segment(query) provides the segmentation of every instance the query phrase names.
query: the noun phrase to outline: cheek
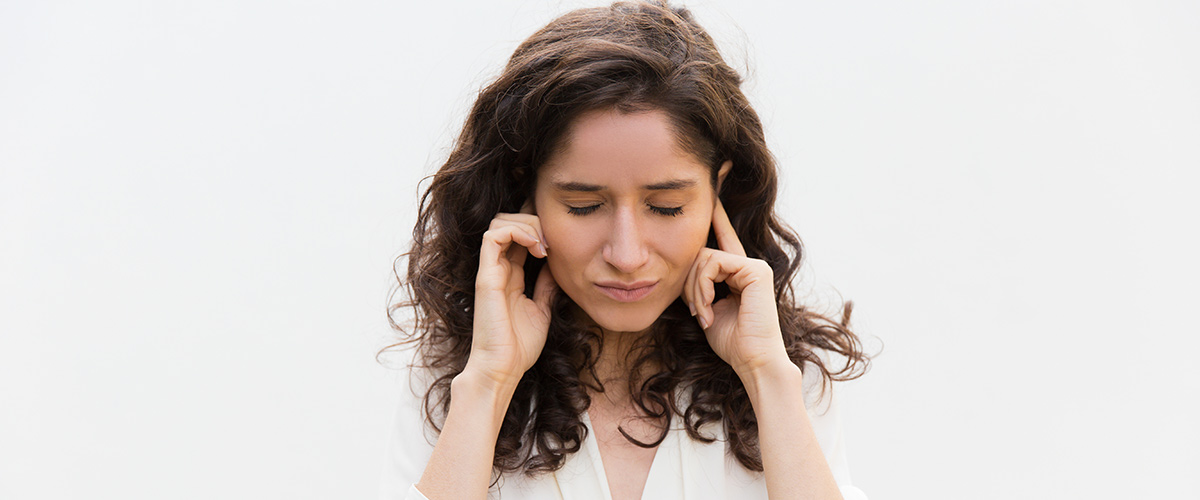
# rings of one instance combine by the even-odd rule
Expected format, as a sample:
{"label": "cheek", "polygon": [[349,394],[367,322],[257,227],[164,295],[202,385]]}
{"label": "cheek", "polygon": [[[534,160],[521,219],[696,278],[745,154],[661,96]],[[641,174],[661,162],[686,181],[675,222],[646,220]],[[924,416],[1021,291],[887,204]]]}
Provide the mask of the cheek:
{"label": "cheek", "polygon": [[559,280],[571,281],[571,275],[579,275],[591,259],[595,252],[593,247],[597,246],[595,239],[599,233],[593,230],[589,230],[581,221],[573,220],[569,216],[561,217],[540,217],[545,243],[549,246],[547,262],[555,276]]}
{"label": "cheek", "polygon": [[679,268],[683,266],[682,272],[686,272],[699,252],[706,244],[711,224],[711,219],[703,217],[696,217],[691,219],[678,221],[674,224],[667,224],[655,231],[655,237],[658,242],[657,246],[666,261],[679,273]]}

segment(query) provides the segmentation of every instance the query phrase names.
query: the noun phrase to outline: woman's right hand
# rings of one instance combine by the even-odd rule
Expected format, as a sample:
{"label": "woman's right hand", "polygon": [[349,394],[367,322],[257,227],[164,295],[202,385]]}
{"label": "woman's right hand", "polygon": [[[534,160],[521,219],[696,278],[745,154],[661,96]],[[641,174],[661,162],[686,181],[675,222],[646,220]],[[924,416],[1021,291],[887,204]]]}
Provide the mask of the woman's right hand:
{"label": "woman's right hand", "polygon": [[524,262],[529,255],[545,259],[547,250],[539,220],[528,201],[519,214],[498,213],[483,236],[475,290],[475,307],[471,350],[465,370],[473,372],[502,387],[513,389],[524,373],[534,364],[545,344],[551,315],[550,302],[557,287],[547,266],[543,266],[537,278],[532,299],[525,295]]}

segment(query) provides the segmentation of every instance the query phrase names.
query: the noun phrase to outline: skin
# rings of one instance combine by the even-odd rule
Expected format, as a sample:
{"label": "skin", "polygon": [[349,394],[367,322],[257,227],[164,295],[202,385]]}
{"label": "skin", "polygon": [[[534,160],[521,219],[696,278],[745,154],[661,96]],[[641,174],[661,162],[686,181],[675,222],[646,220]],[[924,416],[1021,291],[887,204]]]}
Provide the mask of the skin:
{"label": "skin", "polygon": [[[625,360],[631,344],[680,296],[698,254],[707,239],[716,198],[709,168],[675,146],[677,142],[662,113],[623,114],[601,111],[581,116],[573,125],[566,148],[539,169],[535,202],[544,240],[553,250],[546,263],[561,290],[578,306],[577,319],[597,325],[605,339],[596,371],[607,391],[594,395],[588,412],[613,498],[640,498],[657,449],[637,447],[618,432],[618,425],[642,441],[652,441],[660,430],[637,419],[627,390]],[[728,163],[720,176],[729,171]]]}
{"label": "skin", "polygon": [[[662,113],[623,114],[612,111],[589,113],[579,118],[572,128],[567,147],[539,170],[535,202],[545,241],[554,251],[546,261],[559,287],[586,313],[586,317],[608,332],[637,333],[647,329],[670,304],[679,297],[689,270],[707,239],[715,197],[708,168],[692,156],[678,150],[675,138]],[[604,292],[606,288],[619,294],[622,287],[651,283],[647,296],[625,303]]]}
{"label": "skin", "polygon": [[[579,306],[580,318],[598,325],[607,345],[596,368],[607,381],[621,378],[621,364],[629,338],[642,334],[674,299],[685,299],[715,352],[734,368],[747,390],[758,421],[769,498],[841,498],[815,437],[803,403],[801,371],[786,355],[776,311],[772,270],[765,262],[747,257],[711,184],[708,167],[680,148],[665,114],[655,111],[627,114],[613,110],[587,113],[573,123],[564,149],[539,170],[534,200],[517,214],[498,214],[483,238],[476,288],[476,309],[472,349],[465,370],[451,383],[451,405],[440,438],[417,488],[430,499],[485,498],[491,476],[495,439],[518,380],[533,364],[545,344],[550,315],[550,299],[559,288]],[[609,401],[608,407],[590,409],[596,429],[609,476],[636,483],[632,488],[612,488],[614,500],[640,497],[653,454],[621,456],[621,448],[605,446],[603,437],[629,411],[626,400]],[[524,295],[523,263],[529,255],[547,259],[530,298]],[[713,304],[713,288],[718,281],[729,285],[732,295]],[[703,247],[710,227],[716,234],[720,249]],[[718,185],[732,167],[728,161],[719,168]]]}

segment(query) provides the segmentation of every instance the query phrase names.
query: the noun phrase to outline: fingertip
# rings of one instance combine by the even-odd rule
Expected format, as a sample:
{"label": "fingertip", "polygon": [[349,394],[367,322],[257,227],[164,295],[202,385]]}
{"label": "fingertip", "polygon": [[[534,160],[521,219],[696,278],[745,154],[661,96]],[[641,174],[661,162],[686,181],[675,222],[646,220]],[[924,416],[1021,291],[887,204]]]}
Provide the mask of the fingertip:
{"label": "fingertip", "polygon": [[522,230],[521,233],[528,239],[529,243],[527,244],[523,243],[525,242],[520,243],[524,246],[529,247],[531,253],[535,253],[534,251],[541,245],[541,241],[536,233],[530,233]]}

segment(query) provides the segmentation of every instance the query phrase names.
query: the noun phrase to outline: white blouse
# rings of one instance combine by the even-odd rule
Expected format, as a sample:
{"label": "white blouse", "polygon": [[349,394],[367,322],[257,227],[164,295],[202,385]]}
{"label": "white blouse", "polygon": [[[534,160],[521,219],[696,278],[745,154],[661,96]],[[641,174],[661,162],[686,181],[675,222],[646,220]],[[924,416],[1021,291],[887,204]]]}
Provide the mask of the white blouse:
{"label": "white blouse", "polygon": [[[720,421],[701,427],[702,434],[718,438],[713,443],[704,443],[691,439],[686,433],[682,419],[675,416],[667,435],[656,451],[641,498],[659,500],[716,500],[721,499],[768,500],[764,473],[746,470],[726,448],[725,436]],[[498,483],[489,490],[488,499],[519,500],[611,500],[606,474],[586,411],[581,418],[588,430],[580,451],[568,456],[562,469],[530,478],[520,473],[503,475]],[[388,500],[428,500],[415,488],[436,444],[436,434],[425,424],[421,407],[421,398],[428,384],[411,383],[402,392],[402,400],[396,413],[381,483],[381,498]],[[829,388],[819,402],[820,382],[819,369],[804,369],[804,391],[811,424],[845,500],[866,500],[866,495],[852,485],[846,457],[837,401]]]}

